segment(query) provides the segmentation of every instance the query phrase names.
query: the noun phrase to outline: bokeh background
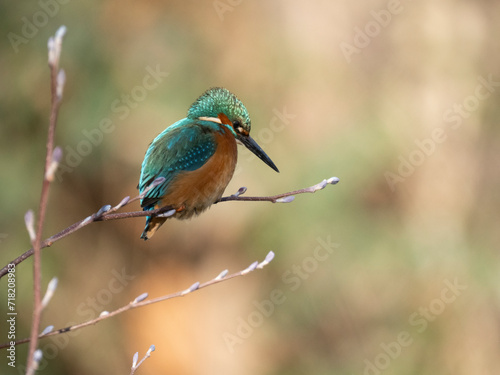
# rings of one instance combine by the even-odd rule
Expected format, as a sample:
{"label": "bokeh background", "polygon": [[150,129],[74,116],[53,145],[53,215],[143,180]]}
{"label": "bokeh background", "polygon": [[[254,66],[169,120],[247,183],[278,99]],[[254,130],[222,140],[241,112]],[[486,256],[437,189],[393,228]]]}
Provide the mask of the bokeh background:
{"label": "bokeh background", "polygon": [[[59,277],[58,291],[43,315],[42,326],[63,327],[95,317],[103,310],[114,310],[146,291],[152,298],[181,290],[198,281],[208,281],[224,269],[239,271],[273,250],[277,258],[265,269],[177,299],[134,310],[73,334],[39,341],[45,355],[39,374],[129,374],[133,353],[143,355],[152,343],[157,349],[136,373],[145,374],[498,374],[500,370],[500,272],[498,219],[500,82],[500,3],[493,1],[244,1],[42,1],[0,2],[0,168],[2,179],[0,258],[2,266],[30,247],[23,220],[25,211],[38,208],[50,103],[46,43],[62,23],[67,26],[61,62],[67,77],[55,142],[64,149],[63,169],[51,189],[45,238],[108,204],[117,204],[125,195],[135,195],[142,159],[150,141],[168,125],[185,116],[188,106],[210,86],[224,86],[237,94],[251,112],[253,135],[281,169],[279,175],[240,148],[239,168],[226,192],[230,194],[245,185],[251,195],[268,195],[308,186],[335,175],[341,182],[313,195],[300,195],[290,204],[232,202],[216,205],[194,221],[170,221],[147,243],[140,240],[144,219],[95,223],[43,251],[43,289],[53,276]],[[17,337],[28,337],[32,307],[32,259],[17,266]],[[1,374],[23,373],[27,345],[18,346],[15,370],[6,365],[6,353],[1,355]],[[6,278],[0,281],[1,310],[6,314]],[[158,72],[155,87],[142,83],[151,71]],[[0,326],[0,342],[7,342],[5,321]],[[111,120],[107,134],[99,130],[100,122]]]}

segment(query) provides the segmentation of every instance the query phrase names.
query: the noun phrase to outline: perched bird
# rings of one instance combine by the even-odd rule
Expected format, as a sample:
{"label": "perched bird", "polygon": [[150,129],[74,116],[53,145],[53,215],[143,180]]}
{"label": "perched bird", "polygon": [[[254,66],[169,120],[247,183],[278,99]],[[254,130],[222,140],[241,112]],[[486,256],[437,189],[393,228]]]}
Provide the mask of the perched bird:
{"label": "perched bird", "polygon": [[[220,199],[234,172],[237,160],[237,140],[245,146],[275,171],[279,172],[278,168],[256,142],[250,137],[251,121],[247,110],[241,101],[225,88],[216,87],[208,90],[197,99],[191,106],[186,117],[167,128],[154,139],[147,150],[142,166],[138,188],[141,195],[156,178],[163,177],[164,181],[148,191],[141,200],[141,206],[144,211],[153,210],[160,207],[176,211],[171,217],[179,219],[187,219],[199,214]],[[141,239],[148,240],[168,218],[148,216]]]}

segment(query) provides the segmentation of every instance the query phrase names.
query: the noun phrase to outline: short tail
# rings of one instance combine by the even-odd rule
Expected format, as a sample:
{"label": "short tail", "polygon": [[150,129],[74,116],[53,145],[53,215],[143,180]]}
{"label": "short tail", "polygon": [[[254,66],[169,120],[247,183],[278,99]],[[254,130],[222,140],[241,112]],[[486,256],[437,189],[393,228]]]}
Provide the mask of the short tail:
{"label": "short tail", "polygon": [[154,217],[148,216],[146,222],[145,228],[140,238],[146,240],[150,239],[154,234],[167,219],[168,218]]}

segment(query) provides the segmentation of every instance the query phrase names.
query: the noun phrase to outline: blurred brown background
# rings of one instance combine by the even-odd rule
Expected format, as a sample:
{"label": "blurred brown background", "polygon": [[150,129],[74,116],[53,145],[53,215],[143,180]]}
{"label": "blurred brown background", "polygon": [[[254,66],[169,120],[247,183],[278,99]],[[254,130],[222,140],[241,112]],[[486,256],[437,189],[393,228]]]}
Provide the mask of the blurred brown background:
{"label": "blurred brown background", "polygon": [[[0,2],[0,93],[2,200],[0,219],[0,258],[2,266],[30,247],[22,216],[29,209],[38,209],[50,103],[46,43],[61,24],[67,25],[61,64],[68,75],[55,142],[64,149],[64,172],[52,186],[45,233],[46,238],[108,204],[117,204],[125,195],[135,195],[142,159],[149,143],[161,130],[184,116],[190,104],[209,86],[224,86],[237,94],[251,112],[253,135],[281,169],[279,175],[240,148],[239,170],[226,191],[228,195],[245,185],[251,195],[273,194],[308,186],[335,175],[341,183],[286,205],[235,202],[216,205],[194,221],[170,221],[147,243],[139,239],[145,219],[95,223],[43,251],[43,284],[57,275],[60,287],[43,316],[42,326],[62,327],[97,316],[103,310],[114,310],[146,291],[153,298],[214,278],[222,270],[238,271],[274,250],[277,258],[265,269],[177,299],[135,310],[70,335],[39,341],[45,355],[39,374],[129,374],[134,351],[143,355],[152,343],[157,349],[136,373],[143,374],[498,374],[500,370],[500,292],[498,215],[500,83],[500,3],[492,1],[238,1],[67,1]],[[17,266],[18,339],[28,336],[32,309],[32,259]],[[17,369],[7,367],[2,353],[1,373],[22,373],[27,345],[17,348]],[[6,279],[1,279],[1,311],[6,311]],[[98,130],[101,121],[113,122],[108,134]],[[156,85],[142,83],[153,70]],[[5,330],[0,326],[1,342],[7,341]]]}

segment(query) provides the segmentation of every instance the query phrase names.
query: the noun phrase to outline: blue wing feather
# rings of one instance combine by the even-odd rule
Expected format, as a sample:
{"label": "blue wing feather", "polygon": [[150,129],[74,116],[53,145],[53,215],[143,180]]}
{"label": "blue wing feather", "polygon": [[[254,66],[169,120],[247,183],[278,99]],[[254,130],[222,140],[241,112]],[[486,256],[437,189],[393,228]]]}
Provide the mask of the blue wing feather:
{"label": "blue wing feather", "polygon": [[138,187],[141,194],[157,177],[164,177],[166,181],[147,192],[145,196],[141,201],[141,206],[145,209],[154,209],[155,204],[168,192],[168,188],[173,179],[180,173],[187,171],[193,171],[203,166],[215,152],[217,147],[213,130],[209,127],[203,125],[199,122],[189,119],[183,119],[165,130],[153,140],[147,151],[142,165],[140,181]]}

